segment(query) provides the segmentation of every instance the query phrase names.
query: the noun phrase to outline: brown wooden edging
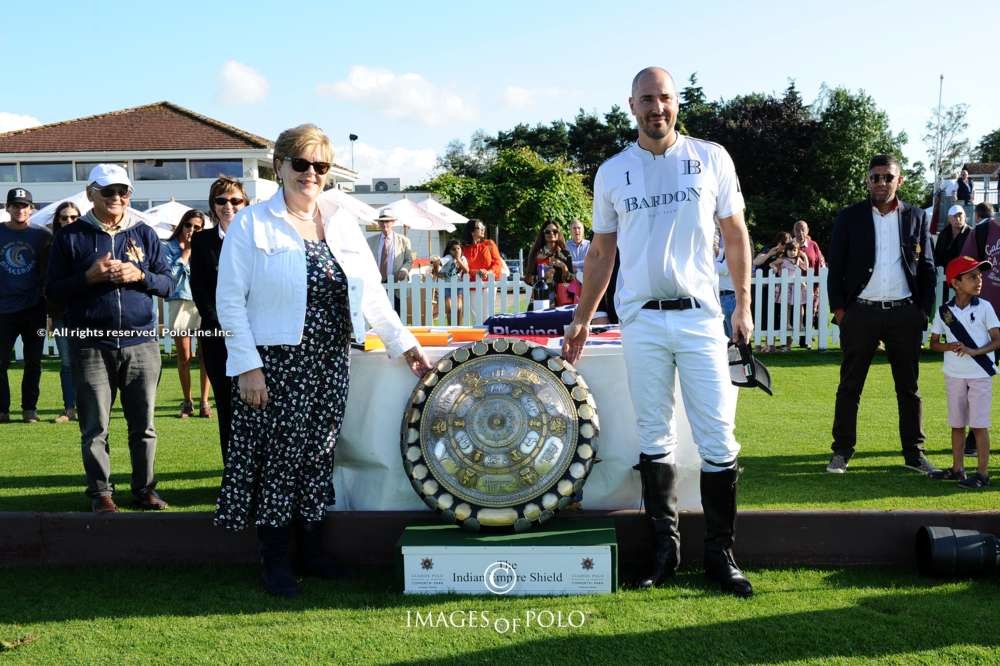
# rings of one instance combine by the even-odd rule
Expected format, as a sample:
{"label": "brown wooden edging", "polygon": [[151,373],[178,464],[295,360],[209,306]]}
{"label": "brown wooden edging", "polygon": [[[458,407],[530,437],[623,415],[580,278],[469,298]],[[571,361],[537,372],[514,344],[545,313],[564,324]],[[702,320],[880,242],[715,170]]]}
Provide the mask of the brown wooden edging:
{"label": "brown wooden edging", "polygon": [[[236,533],[212,527],[209,513],[125,513],[101,516],[85,513],[22,513],[0,513],[0,566],[39,565],[51,566],[126,565],[249,563],[256,561],[255,538],[252,530]],[[921,525],[940,525],[1000,534],[1000,512],[864,511],[747,511],[740,513],[735,551],[739,562],[749,566],[855,566],[859,565],[914,566],[914,535]],[[425,512],[336,512],[328,515],[325,537],[327,548],[353,570],[381,570],[393,566],[397,541],[405,525],[436,522],[433,515]],[[623,578],[630,578],[649,561],[650,532],[641,513],[633,511],[584,511],[562,515],[557,520],[605,517],[615,519]],[[701,513],[682,513],[682,560],[695,567],[700,561],[703,523]]]}

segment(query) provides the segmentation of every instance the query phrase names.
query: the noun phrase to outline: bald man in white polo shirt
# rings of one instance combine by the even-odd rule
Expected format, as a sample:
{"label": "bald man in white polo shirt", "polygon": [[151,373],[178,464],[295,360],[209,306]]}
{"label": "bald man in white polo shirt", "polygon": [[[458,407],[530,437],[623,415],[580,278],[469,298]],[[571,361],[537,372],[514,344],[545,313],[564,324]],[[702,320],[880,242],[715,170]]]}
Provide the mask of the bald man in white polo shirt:
{"label": "bald man in white polo shirt", "polygon": [[646,509],[653,523],[656,567],[640,586],[653,588],[671,579],[680,561],[675,463],[676,427],[673,413],[675,376],[679,376],[687,414],[702,459],[701,490],[706,527],[705,574],[725,591],[740,597],[752,596],[752,586],[737,565],[732,552],[736,514],[737,457],[740,447],[734,437],[735,399],[731,384],[714,261],[713,244],[716,220],[721,231],[736,299],[732,322],[734,339],[750,340],[753,327],[750,311],[749,240],[743,216],[744,203],[733,163],[725,149],[716,144],[680,135],[675,129],[679,105],[674,80],[666,70],[652,66],[636,74],[628,103],[640,129],[637,141],[601,165],[594,182],[593,237],[585,265],[582,299],[565,337],[564,357],[574,363],[582,353],[596,305],[608,285],[617,248],[621,257],[615,302],[622,324],[622,339],[631,397],[637,418],[641,451],[638,463]]}

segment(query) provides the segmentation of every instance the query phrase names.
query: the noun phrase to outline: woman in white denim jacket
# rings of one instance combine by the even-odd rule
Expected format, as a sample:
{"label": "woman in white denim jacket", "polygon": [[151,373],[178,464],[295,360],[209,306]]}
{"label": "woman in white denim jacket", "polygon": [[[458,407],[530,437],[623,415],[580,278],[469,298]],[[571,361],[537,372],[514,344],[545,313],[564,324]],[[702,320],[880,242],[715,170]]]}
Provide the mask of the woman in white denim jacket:
{"label": "woman in white denim jacket", "polygon": [[[315,125],[304,125],[282,132],[274,147],[274,168],[283,187],[270,199],[242,210],[228,227],[220,258],[216,300],[219,322],[227,334],[227,375],[237,377],[232,432],[215,518],[216,525],[239,530],[252,522],[257,525],[265,590],[280,597],[299,594],[288,556],[292,526],[301,530],[302,573],[329,578],[338,573],[322,552],[322,517],[332,497],[333,452],[346,405],[351,321],[360,311],[382,339],[391,359],[402,355],[418,378],[430,368],[426,355],[395,313],[382,286],[380,273],[355,217],[321,194],[334,154],[328,137]],[[348,280],[360,279],[360,289],[349,289]]]}

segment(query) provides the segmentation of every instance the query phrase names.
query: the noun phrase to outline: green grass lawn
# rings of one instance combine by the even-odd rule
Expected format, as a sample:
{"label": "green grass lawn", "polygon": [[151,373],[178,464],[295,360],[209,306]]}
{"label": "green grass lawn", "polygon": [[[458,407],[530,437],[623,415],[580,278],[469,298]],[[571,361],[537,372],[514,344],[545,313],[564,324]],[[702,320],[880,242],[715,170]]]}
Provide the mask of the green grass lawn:
{"label": "green grass lawn", "polygon": [[[829,457],[830,431],[840,358],[839,352],[799,351],[763,356],[772,373],[775,395],[770,397],[758,390],[741,390],[736,431],[743,448],[742,463],[745,469],[740,492],[742,509],[930,509],[963,510],[996,509],[999,484],[984,491],[961,491],[951,483],[934,482],[903,468],[898,439],[896,403],[889,368],[883,355],[878,356],[869,376],[859,416],[859,446],[846,475],[831,475],[824,472]],[[49,422],[62,410],[56,361],[45,361],[40,412],[45,422],[31,425],[16,423],[0,426],[0,511],[86,511],[77,424],[56,425]],[[169,361],[164,366],[157,409],[159,440],[157,467],[159,488],[175,510],[211,511],[222,472],[215,419],[175,419],[181,396],[175,366]],[[928,452],[931,460],[942,467],[950,464],[950,446],[940,354],[927,353],[922,360],[921,379]],[[129,468],[125,444],[125,423],[117,407],[111,420],[114,479],[120,489],[127,489]],[[15,366],[10,377],[18,405],[20,370]]]}
{"label": "green grass lawn", "polygon": [[[308,582],[300,599],[276,600],[259,591],[252,567],[177,569],[160,567],[147,569],[0,569],[0,664],[193,664],[198,663],[269,664],[655,664],[991,664],[1000,663],[999,580],[942,583],[891,570],[763,570],[751,572],[759,593],[751,600],[740,600],[709,591],[696,574],[682,574],[675,585],[650,592],[624,591],[613,595],[551,598],[416,597],[400,595],[390,580],[375,577],[344,583]],[[417,626],[416,613],[439,620],[443,613],[452,626]],[[470,611],[488,619],[483,627],[459,626]],[[525,620],[534,612],[532,626],[512,630],[513,619]],[[547,612],[564,614],[562,629],[552,623]]]}

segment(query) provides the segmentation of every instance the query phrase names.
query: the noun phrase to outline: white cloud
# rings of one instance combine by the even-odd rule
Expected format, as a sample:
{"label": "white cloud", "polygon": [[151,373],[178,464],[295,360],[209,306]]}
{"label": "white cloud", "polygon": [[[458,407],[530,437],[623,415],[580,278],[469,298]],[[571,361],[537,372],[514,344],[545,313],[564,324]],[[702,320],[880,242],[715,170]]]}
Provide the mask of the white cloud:
{"label": "white cloud", "polygon": [[218,83],[217,97],[220,102],[227,104],[253,104],[261,101],[267,96],[269,89],[269,84],[266,78],[252,68],[235,60],[231,59],[224,63],[219,71],[217,79]]}
{"label": "white cloud", "polygon": [[[438,152],[433,149],[413,149],[400,147],[380,148],[359,141],[355,141],[354,152],[355,169],[359,172],[358,184],[370,184],[372,178],[401,178],[401,184],[403,188],[421,184],[427,180],[436,163]],[[337,163],[347,167],[351,167],[351,149],[349,145],[335,147]]]}
{"label": "white cloud", "polygon": [[502,102],[507,109],[516,110],[529,108],[542,100],[556,97],[565,93],[560,89],[556,88],[530,89],[517,86],[507,86],[502,95]]}
{"label": "white cloud", "polygon": [[419,74],[411,73],[398,74],[387,69],[353,66],[349,71],[347,79],[333,83],[321,83],[316,86],[316,94],[323,96],[333,96],[339,99],[358,103],[392,118],[413,118],[425,125],[437,125],[451,121],[472,121],[479,115],[474,103],[454,92],[436,86]]}
{"label": "white cloud", "polygon": [[35,117],[7,112],[0,112],[0,133],[12,131],[41,125],[41,121]]}

